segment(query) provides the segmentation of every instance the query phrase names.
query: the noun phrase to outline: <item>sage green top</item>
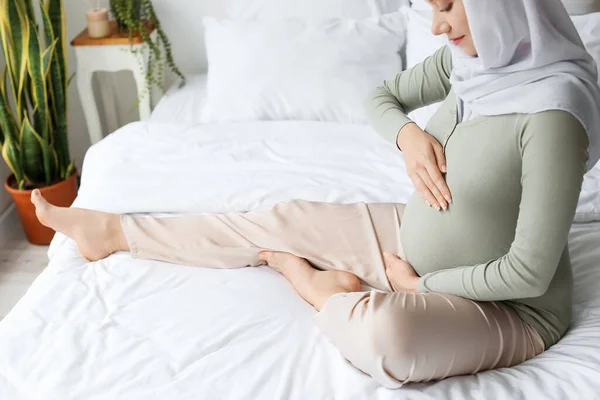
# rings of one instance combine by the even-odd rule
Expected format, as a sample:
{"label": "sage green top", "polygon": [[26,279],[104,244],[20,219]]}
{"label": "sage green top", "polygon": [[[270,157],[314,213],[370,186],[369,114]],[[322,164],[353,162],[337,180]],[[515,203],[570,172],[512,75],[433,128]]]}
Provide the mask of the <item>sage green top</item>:
{"label": "sage green top", "polygon": [[451,50],[446,46],[416,66],[399,74],[376,89],[370,97],[367,105],[370,122],[380,134],[395,144],[400,129],[411,121],[406,115],[415,109],[444,100],[424,130],[443,145],[447,166],[446,182],[454,199],[447,211],[438,211],[427,206],[416,192],[409,201],[402,218],[401,239],[406,258],[421,277],[419,291],[450,294],[477,301],[501,301],[513,308],[520,317],[539,332],[548,348],[563,336],[570,324],[572,303],[572,274],[567,239],[575,213],[588,155],[588,138],[582,125],[568,112],[553,110],[532,114],[510,114],[495,116],[484,116],[458,123],[456,98],[449,79],[452,68]]}

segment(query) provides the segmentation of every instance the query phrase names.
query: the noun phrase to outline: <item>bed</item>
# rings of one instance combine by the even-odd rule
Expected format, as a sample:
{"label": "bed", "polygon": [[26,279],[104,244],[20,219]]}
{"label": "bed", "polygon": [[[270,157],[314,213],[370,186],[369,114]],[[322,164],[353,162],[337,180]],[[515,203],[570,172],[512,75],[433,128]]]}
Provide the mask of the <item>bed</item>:
{"label": "bed", "polygon": [[[73,241],[57,233],[49,249],[49,265],[0,325],[0,400],[133,399],[268,399],[508,399],[600,399],[600,215],[596,215],[595,176],[591,174],[569,237],[574,276],[574,321],[568,333],[559,343],[541,355],[518,366],[426,384],[413,384],[394,390],[384,388],[349,364],[312,322],[316,311],[296,294],[284,277],[266,267],[227,270],[176,265],[157,261],[137,260],[122,252],[92,264],[81,257]],[[130,124],[91,147],[85,158],[80,191],[74,206],[111,212],[166,216],[250,210],[293,199],[346,203],[357,202],[406,202],[413,192],[401,154],[365,124],[302,120],[239,121],[206,124],[198,110],[206,106],[207,75],[196,75],[183,90],[171,89],[158,105],[149,121]]]}

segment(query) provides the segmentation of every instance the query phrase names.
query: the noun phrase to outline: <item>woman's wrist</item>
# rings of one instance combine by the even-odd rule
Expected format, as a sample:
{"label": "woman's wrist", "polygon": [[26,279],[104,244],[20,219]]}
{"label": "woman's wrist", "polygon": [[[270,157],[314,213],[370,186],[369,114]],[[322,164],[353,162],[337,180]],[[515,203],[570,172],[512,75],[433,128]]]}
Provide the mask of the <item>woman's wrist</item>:
{"label": "woman's wrist", "polygon": [[410,285],[409,283],[409,287],[410,293],[417,294],[419,293],[419,286],[421,278],[422,277],[414,277],[416,278],[412,279]]}
{"label": "woman's wrist", "polygon": [[407,137],[412,136],[410,135],[416,131],[420,131],[420,130],[419,126],[415,123],[413,122],[409,122],[402,127],[397,134],[396,143],[399,149],[402,149],[403,147],[402,143],[404,143]]}

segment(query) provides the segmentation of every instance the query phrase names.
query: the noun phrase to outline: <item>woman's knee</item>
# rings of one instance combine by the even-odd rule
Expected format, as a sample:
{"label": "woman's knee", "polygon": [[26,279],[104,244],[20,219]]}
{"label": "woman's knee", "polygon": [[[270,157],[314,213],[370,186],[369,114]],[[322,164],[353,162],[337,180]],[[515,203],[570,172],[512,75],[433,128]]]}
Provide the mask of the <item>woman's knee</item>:
{"label": "woman's knee", "polygon": [[414,366],[414,362],[418,349],[415,345],[417,340],[419,318],[416,312],[393,307],[394,303],[382,297],[390,295],[377,292],[372,292],[337,298],[332,307],[326,307],[321,318],[328,321],[320,324],[324,332],[330,337],[341,352],[343,356],[359,369],[371,376],[385,387],[393,388],[398,387],[409,379]]}
{"label": "woman's knee", "polygon": [[406,382],[409,378],[411,369],[413,369],[418,349],[417,343],[418,335],[418,319],[416,313],[402,310],[383,311],[375,314],[364,321],[365,329],[364,336],[358,339],[369,344],[366,348],[369,357],[374,364],[372,368],[379,373],[384,373],[386,379],[392,379],[399,382]]}

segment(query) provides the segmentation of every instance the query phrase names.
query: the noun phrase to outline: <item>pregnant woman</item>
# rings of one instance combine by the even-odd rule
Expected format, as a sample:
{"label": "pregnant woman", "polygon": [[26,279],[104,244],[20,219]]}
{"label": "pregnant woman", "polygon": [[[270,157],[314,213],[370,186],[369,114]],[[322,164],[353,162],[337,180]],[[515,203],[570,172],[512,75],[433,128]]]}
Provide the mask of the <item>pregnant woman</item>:
{"label": "pregnant woman", "polygon": [[[416,192],[407,204],[334,204],[294,201],[251,212],[168,218],[109,214],[95,211],[51,206],[36,191],[31,195],[41,222],[75,240],[82,254],[90,260],[102,259],[117,251],[130,251],[133,256],[204,267],[232,268],[267,264],[287,277],[301,296],[317,308],[316,323],[350,362],[388,388],[411,382],[426,381],[516,365],[536,356],[560,340],[570,325],[572,281],[567,238],[575,212],[584,173],[594,165],[600,156],[598,147],[600,94],[596,70],[560,0],[433,0],[433,34],[446,36],[450,43],[410,70],[404,71],[375,90],[367,104],[373,127],[402,150]],[[407,112],[440,101],[444,101],[424,132],[407,118]],[[375,290],[361,291],[361,282]]]}

